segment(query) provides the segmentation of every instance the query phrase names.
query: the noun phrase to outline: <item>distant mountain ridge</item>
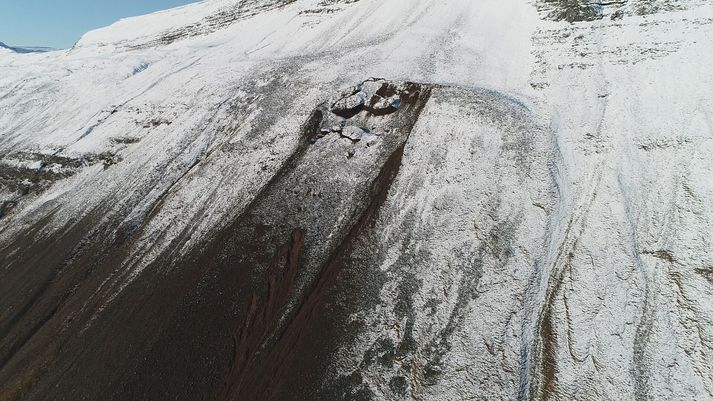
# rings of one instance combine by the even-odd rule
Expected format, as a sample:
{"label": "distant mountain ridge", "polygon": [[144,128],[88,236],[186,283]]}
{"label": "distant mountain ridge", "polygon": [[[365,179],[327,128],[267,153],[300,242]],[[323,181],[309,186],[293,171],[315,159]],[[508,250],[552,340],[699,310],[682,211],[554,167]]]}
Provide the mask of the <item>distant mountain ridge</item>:
{"label": "distant mountain ridge", "polygon": [[10,46],[0,41],[0,48],[4,48],[20,54],[33,53],[41,53],[58,50],[50,47],[18,47]]}

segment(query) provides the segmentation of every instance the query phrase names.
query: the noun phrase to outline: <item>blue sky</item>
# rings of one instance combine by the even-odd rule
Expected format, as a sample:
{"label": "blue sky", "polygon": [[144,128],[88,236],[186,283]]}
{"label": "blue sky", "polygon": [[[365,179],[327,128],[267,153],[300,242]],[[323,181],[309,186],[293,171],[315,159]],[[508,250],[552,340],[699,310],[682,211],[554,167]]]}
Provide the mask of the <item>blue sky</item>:
{"label": "blue sky", "polygon": [[145,14],[151,12],[191,3],[197,0],[0,0],[0,41],[9,45],[22,46],[46,46],[58,48],[69,48],[87,31],[108,25],[121,18],[125,17]]}

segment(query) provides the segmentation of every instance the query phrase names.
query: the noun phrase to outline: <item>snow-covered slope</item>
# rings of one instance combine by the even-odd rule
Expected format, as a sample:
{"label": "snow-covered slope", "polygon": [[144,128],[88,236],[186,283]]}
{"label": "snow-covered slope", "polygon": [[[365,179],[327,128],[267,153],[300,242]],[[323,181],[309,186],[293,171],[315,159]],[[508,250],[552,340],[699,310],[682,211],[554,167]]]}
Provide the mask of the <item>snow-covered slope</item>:
{"label": "snow-covered slope", "polygon": [[706,1],[631,0],[604,4],[583,1],[519,0],[210,0],[125,21],[86,34],[72,49],[39,54],[0,53],[0,335],[0,400],[124,400],[128,399],[251,400],[713,400],[713,252],[713,148],[713,5]]}

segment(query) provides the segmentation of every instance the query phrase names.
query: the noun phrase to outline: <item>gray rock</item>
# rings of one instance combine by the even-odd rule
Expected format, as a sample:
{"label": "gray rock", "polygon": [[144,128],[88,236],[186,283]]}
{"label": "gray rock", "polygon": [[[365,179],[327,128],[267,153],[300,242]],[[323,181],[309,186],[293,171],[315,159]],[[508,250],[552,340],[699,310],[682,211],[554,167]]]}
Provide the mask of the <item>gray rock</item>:
{"label": "gray rock", "polygon": [[367,136],[367,131],[362,128],[354,126],[347,126],[340,132],[341,136],[349,139],[355,142],[360,141],[366,134]]}

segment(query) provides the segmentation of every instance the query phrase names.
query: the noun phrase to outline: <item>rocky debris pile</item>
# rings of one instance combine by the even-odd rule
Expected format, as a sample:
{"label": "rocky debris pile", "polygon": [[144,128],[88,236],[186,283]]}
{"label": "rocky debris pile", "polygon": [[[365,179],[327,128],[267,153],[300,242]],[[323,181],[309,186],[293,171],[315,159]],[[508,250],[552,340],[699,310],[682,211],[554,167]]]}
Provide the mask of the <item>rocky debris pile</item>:
{"label": "rocky debris pile", "polygon": [[383,115],[395,112],[400,108],[402,101],[402,97],[408,98],[412,95],[410,86],[414,85],[408,83],[397,86],[389,83],[382,79],[375,78],[371,78],[345,92],[340,98],[333,103],[330,109],[335,115],[348,119],[362,111],[366,111],[374,115]]}
{"label": "rocky debris pile", "polygon": [[360,147],[371,147],[381,140],[382,136],[390,134],[399,127],[386,129],[378,124],[378,117],[384,117],[399,112],[402,108],[412,106],[418,101],[418,97],[423,89],[421,85],[410,83],[395,83],[379,78],[371,78],[346,90],[337,98],[323,104],[320,108],[322,119],[319,132],[313,140],[313,144],[325,138],[335,141],[342,140],[350,146],[346,154],[348,158],[354,157]]}

